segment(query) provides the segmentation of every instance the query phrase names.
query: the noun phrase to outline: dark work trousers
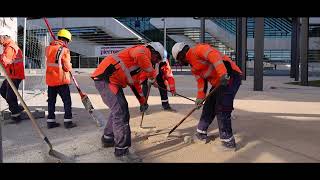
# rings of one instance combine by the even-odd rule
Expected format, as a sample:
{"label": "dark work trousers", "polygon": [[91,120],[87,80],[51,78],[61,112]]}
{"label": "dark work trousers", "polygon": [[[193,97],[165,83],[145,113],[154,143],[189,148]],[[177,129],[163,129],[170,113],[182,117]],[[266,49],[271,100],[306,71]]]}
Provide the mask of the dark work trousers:
{"label": "dark work trousers", "polygon": [[[5,99],[9,106],[9,110],[11,111],[12,115],[16,115],[20,114],[23,110],[20,106],[19,108],[17,97],[14,92],[10,86],[10,85],[7,80],[4,80],[1,86],[0,90],[1,96]],[[22,80],[20,79],[12,79],[13,82],[16,88],[19,89],[19,84],[20,84]]]}
{"label": "dark work trousers", "polygon": [[[158,87],[161,98],[161,100],[163,108],[168,108],[169,104],[168,98],[168,94],[167,91],[164,90],[160,88],[159,89]],[[161,87],[165,89],[167,89],[166,84],[165,84],[163,79],[162,77],[162,73],[160,70],[159,73],[156,78],[157,82],[159,86],[160,87]],[[148,89],[148,84],[146,79],[144,82],[143,80],[142,87],[144,96],[146,97]]]}
{"label": "dark work trousers", "polygon": [[[213,121],[216,115],[217,117],[220,139],[224,141],[228,140],[232,140],[233,136],[231,121],[231,114],[233,110],[233,104],[235,96],[239,88],[241,83],[241,79],[240,75],[236,74],[231,74],[230,79],[231,83],[227,87],[223,88],[219,88],[218,91],[209,97],[205,102],[202,112],[200,120],[198,124],[197,132],[201,133],[206,134],[208,128]],[[209,90],[212,91],[214,87]]]}
{"label": "dark work trousers", "polygon": [[130,117],[128,105],[127,101],[123,92],[122,88],[120,86],[118,91],[115,95],[109,87],[109,84],[104,81],[95,81],[95,87],[99,92],[103,101],[110,109],[108,121],[104,130],[104,138],[114,138],[115,144],[115,156],[120,156],[126,154],[128,151],[128,149],[131,145],[131,132],[129,123]]}
{"label": "dark work trousers", "polygon": [[72,117],[72,105],[70,92],[69,85],[67,84],[63,85],[57,86],[48,86],[48,113],[47,122],[55,122],[55,107],[57,95],[59,94],[64,104],[64,112],[65,110],[64,118],[64,122],[68,122],[71,121]]}

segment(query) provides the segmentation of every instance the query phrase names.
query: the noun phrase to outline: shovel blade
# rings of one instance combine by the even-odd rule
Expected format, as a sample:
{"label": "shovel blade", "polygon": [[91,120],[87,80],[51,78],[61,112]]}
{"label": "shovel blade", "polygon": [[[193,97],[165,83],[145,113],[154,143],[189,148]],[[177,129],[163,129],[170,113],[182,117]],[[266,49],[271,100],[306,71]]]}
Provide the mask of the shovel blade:
{"label": "shovel blade", "polygon": [[55,150],[51,149],[50,151],[49,149],[49,155],[54,157],[55,158],[60,159],[58,160],[62,163],[74,163],[76,162],[74,158],[69,157]]}

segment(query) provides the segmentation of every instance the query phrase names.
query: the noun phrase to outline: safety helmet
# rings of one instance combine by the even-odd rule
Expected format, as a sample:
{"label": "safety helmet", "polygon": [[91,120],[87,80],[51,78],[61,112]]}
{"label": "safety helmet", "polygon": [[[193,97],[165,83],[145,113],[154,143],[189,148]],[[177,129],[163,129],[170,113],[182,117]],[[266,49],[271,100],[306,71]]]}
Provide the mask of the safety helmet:
{"label": "safety helmet", "polygon": [[164,48],[162,44],[158,42],[149,42],[151,43],[146,44],[150,46],[156,51],[160,54],[161,58],[161,61],[164,57]]}
{"label": "safety helmet", "polygon": [[72,36],[70,32],[66,29],[61,29],[58,33],[57,35],[58,37],[62,37],[68,39],[71,43],[71,36]]}
{"label": "safety helmet", "polygon": [[11,36],[11,31],[7,28],[0,28],[0,35],[2,36],[6,36],[4,35],[8,36]]}
{"label": "safety helmet", "polygon": [[173,56],[176,61],[177,59],[177,55],[178,57],[179,52],[181,52],[183,48],[187,45],[185,42],[179,42],[175,44],[172,48],[172,56]]}
{"label": "safety helmet", "polygon": [[168,54],[166,50],[164,50],[164,56],[161,62],[166,62],[168,57]]}

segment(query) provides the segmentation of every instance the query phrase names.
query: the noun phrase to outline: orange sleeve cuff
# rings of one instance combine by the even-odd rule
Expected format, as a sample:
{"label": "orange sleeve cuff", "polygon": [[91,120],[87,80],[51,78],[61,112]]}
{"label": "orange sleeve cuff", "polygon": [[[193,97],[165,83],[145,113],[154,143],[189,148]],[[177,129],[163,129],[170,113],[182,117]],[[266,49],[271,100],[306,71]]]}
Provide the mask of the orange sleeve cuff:
{"label": "orange sleeve cuff", "polygon": [[204,99],[206,95],[203,91],[198,91],[197,98]]}

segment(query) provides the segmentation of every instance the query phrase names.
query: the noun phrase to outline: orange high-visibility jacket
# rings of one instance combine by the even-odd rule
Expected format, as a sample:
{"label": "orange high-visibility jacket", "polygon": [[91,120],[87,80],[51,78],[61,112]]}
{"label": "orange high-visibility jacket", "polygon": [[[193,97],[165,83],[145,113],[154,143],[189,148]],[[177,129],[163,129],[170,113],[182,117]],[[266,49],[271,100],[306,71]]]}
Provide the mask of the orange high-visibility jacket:
{"label": "orange high-visibility jacket", "polygon": [[171,68],[168,60],[166,60],[166,64],[162,66],[160,67],[162,68],[160,68],[163,73],[163,77],[162,78],[164,79],[166,84],[169,85],[170,91],[175,91],[175,80],[173,76],[172,70]]}
{"label": "orange high-visibility jacket", "polygon": [[142,90],[139,90],[140,85],[139,82],[139,75],[142,71],[146,72],[148,78],[156,78],[156,72],[151,63],[151,51],[144,45],[135,45],[137,46],[132,46],[124,49],[117,53],[109,55],[103,59],[103,60],[92,74],[91,76],[94,80],[99,78],[97,77],[104,73],[106,69],[110,64],[114,64],[116,69],[117,69],[109,78],[110,83],[109,84],[110,88],[114,90],[112,91],[116,94],[118,89],[115,87],[120,87],[124,88],[128,85],[131,87],[136,87],[139,92],[142,96]]}
{"label": "orange high-visibility jacket", "polygon": [[205,98],[206,92],[205,84],[206,86],[206,81],[210,82],[212,86],[217,86],[220,82],[220,78],[226,74],[227,74],[227,70],[224,64],[224,60],[230,63],[232,69],[240,74],[242,74],[240,69],[229,57],[222,54],[216,49],[212,47],[208,44],[200,43],[189,49],[186,55],[187,60],[191,66],[191,73],[196,77],[198,90],[197,98]]}
{"label": "orange high-visibility jacket", "polygon": [[11,39],[7,39],[3,44],[3,52],[0,56],[0,61],[5,68],[6,71],[8,75],[11,79],[25,79],[24,68],[22,52],[15,42]]}
{"label": "orange high-visibility jacket", "polygon": [[[165,84],[169,86],[170,90],[171,91],[175,91],[175,80],[173,76],[172,70],[171,68],[168,60],[166,60],[165,64],[160,63],[160,69],[159,66],[159,62],[158,65],[157,63],[155,68],[158,73],[159,69],[161,71],[163,75],[162,76],[163,81],[164,79]],[[146,73],[142,72],[139,79],[140,79],[140,84],[147,79]]]}
{"label": "orange high-visibility jacket", "polygon": [[71,62],[70,51],[62,40],[55,40],[50,43],[50,44],[46,49],[46,84],[49,86],[57,86],[66,84],[70,84],[70,76],[69,71],[72,71],[72,66]]}

